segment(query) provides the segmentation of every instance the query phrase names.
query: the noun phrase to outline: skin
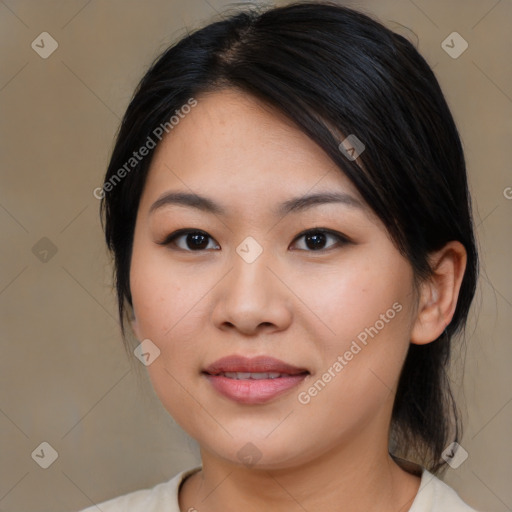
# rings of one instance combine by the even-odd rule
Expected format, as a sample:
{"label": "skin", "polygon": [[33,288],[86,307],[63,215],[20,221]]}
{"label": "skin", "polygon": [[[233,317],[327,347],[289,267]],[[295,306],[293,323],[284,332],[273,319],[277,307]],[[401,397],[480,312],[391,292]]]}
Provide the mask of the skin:
{"label": "skin", "polygon": [[[349,181],[318,146],[279,113],[246,94],[230,89],[197,97],[198,104],[157,146],[139,206],[135,230],[130,276],[135,318],[131,326],[139,340],[150,339],[161,351],[148,370],[154,389],[169,414],[200,444],[203,469],[186,480],[179,491],[180,511],[272,511],[334,510],[395,512],[409,510],[421,479],[403,470],[388,454],[389,425],[398,378],[410,343],[427,343],[437,338],[452,318],[465,265],[465,248],[453,241],[431,256],[434,276],[415,290],[411,265],[395,248],[386,230]],[[233,353],[248,356],[269,355],[308,370],[311,374],[296,388],[262,405],[241,405],[218,394],[200,371],[213,361]],[[299,403],[298,394],[309,389],[349,347],[358,334],[373,325],[396,302],[403,307],[308,404]],[[287,199],[325,190],[346,193],[360,202],[360,207],[337,203],[317,205],[306,210],[277,217],[271,210]],[[168,205],[149,214],[150,205],[170,189],[206,195],[227,209],[226,217],[179,205]],[[322,227],[338,232],[351,240],[346,244],[329,235],[319,250],[303,236],[296,238],[303,230]],[[159,244],[168,234],[183,228],[207,232],[204,249],[196,250],[185,234],[167,246]],[[248,235],[255,239],[263,251],[253,263],[246,262],[235,250]],[[255,466],[244,465],[236,453],[249,442],[255,445],[261,457]]]}

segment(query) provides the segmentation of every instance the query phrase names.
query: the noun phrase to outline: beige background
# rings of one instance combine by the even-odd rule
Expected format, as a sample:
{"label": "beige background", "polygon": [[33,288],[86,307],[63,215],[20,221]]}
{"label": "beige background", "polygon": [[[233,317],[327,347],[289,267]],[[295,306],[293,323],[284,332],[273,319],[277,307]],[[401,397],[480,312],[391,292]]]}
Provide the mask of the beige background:
{"label": "beige background", "polygon": [[[171,419],[153,393],[143,367],[133,355],[130,360],[122,349],[111,282],[111,272],[98,216],[99,203],[91,191],[101,184],[117,126],[136,84],[155,56],[176,38],[212,19],[229,4],[213,0],[37,0],[4,0],[0,2],[0,124],[1,158],[0,223],[2,229],[0,291],[2,356],[0,360],[0,511],[18,512],[73,511],[139,488],[152,486],[199,462],[197,448]],[[470,456],[458,469],[449,469],[445,478],[474,508],[496,512],[512,510],[511,375],[512,279],[510,269],[512,214],[512,175],[511,171],[512,111],[511,41],[512,5],[511,0],[364,0],[348,2],[414,40],[437,74],[457,122],[465,148],[482,260],[482,276],[467,335],[466,368],[462,379],[460,354],[453,380],[465,421],[465,432],[461,444]],[[457,60],[450,57],[440,45],[453,30],[461,34],[470,46]],[[30,45],[45,30],[58,42],[58,49],[45,60]],[[31,456],[43,441],[49,443],[59,456],[47,470],[40,467]],[[137,371],[145,382],[139,389]]]}

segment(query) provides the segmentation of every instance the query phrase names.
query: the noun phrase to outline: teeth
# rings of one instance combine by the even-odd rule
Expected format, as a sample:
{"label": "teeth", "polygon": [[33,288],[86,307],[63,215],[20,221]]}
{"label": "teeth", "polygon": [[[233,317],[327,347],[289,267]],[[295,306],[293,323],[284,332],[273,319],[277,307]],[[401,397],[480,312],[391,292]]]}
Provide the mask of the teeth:
{"label": "teeth", "polygon": [[241,380],[246,379],[252,379],[256,380],[265,379],[273,379],[281,377],[283,374],[276,372],[243,372],[223,372],[219,375],[222,375],[228,378],[233,379]]}

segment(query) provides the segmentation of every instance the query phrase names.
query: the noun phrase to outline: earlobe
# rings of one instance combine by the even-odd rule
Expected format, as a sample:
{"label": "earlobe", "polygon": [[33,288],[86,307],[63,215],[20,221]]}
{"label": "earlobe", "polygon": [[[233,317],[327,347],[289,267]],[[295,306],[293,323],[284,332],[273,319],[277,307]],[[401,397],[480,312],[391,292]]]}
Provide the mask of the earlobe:
{"label": "earlobe", "polygon": [[466,266],[467,256],[464,246],[459,241],[451,241],[438,251],[430,255],[430,261],[432,269],[432,274],[430,278],[421,283],[417,313],[411,333],[411,343],[418,344],[430,343],[438,338],[449,324],[454,314],[463,277]]}

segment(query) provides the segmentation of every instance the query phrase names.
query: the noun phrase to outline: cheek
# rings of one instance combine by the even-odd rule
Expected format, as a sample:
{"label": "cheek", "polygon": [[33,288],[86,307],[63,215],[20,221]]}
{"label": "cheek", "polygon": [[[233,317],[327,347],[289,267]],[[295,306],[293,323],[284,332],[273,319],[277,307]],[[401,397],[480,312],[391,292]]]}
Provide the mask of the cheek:
{"label": "cheek", "polygon": [[[307,393],[303,397],[306,403],[311,397],[311,405],[319,411],[331,411],[328,402],[334,400],[339,406],[336,422],[341,421],[348,410],[356,417],[371,413],[380,407],[395,387],[408,349],[411,325],[412,295],[412,270],[406,261],[397,257],[395,253],[382,251],[378,261],[365,260],[362,256],[330,273],[325,273],[314,282],[320,293],[311,293],[305,302],[317,313],[324,327],[310,338],[317,344],[317,352],[322,354],[316,373],[307,385],[301,389]],[[304,283],[303,294],[307,293],[308,286]]]}
{"label": "cheek", "polygon": [[399,339],[407,338],[406,331],[410,323],[409,313],[412,296],[412,270],[407,262],[392,251],[382,250],[377,260],[373,254],[368,257],[361,251],[348,256],[339,264],[321,268],[316,273],[304,272],[294,277],[292,281],[294,290],[305,306],[298,303],[297,311],[304,311],[303,319],[311,318],[311,322],[304,321],[306,328],[318,329],[310,334],[312,340],[321,338],[321,350],[338,351],[359,335],[363,340],[368,329],[375,333],[375,323],[380,335],[386,333],[393,339],[398,336],[401,327],[405,326]]}
{"label": "cheek", "polygon": [[197,333],[201,328],[201,315],[206,314],[203,310],[204,303],[199,300],[205,293],[204,286],[201,281],[177,271],[161,256],[134,246],[130,275],[132,298],[137,321],[138,339],[151,339],[160,351],[160,355],[146,368],[154,390],[163,405],[177,423],[190,432],[193,425],[189,425],[189,416],[198,417],[202,414],[200,407],[195,411],[196,403],[188,392],[192,373],[198,366],[198,344],[201,340]]}
{"label": "cheek", "polygon": [[152,339],[157,345],[162,344],[165,339],[171,338],[197,315],[197,311],[201,309],[199,299],[204,293],[204,286],[201,281],[183,273],[183,269],[171,265],[169,259],[165,257],[165,251],[152,251],[141,246],[134,245],[130,273],[130,285],[135,313],[139,330],[139,336]]}
{"label": "cheek", "polygon": [[187,386],[196,369],[199,373],[199,347],[204,346],[204,328],[208,313],[207,291],[215,284],[214,275],[207,278],[198,278],[197,273],[171,264],[164,251],[151,251],[145,247],[134,245],[130,275],[132,297],[137,322],[138,340],[149,339],[160,349],[160,354],[147,369],[156,393],[172,415],[178,414],[187,402],[187,397],[182,386]]}

